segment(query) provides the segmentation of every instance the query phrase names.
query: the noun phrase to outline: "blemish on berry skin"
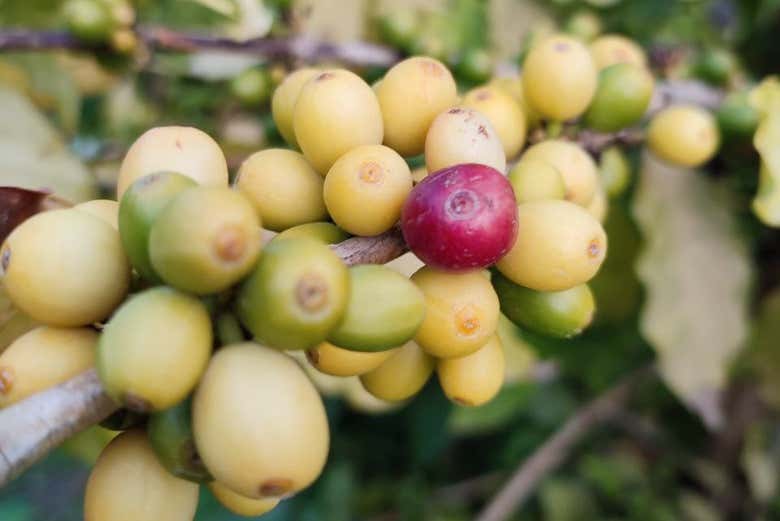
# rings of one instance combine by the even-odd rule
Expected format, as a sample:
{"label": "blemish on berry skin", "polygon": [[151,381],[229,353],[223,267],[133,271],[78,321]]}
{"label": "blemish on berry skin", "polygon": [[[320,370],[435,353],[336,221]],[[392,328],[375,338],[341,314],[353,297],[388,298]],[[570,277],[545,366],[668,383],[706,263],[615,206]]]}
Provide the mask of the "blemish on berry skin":
{"label": "blemish on berry skin", "polygon": [[246,249],[246,238],[244,233],[238,228],[231,226],[226,226],[218,233],[213,245],[214,252],[219,259],[226,262],[233,262],[241,259]]}
{"label": "blemish on berry skin", "polygon": [[488,99],[492,96],[490,92],[486,89],[485,89],[478,91],[476,95],[475,96],[478,101],[483,101]]}
{"label": "blemish on berry skin", "polygon": [[314,312],[320,310],[328,303],[328,287],[320,276],[315,274],[308,274],[303,276],[296,286],[295,293],[297,302],[305,311]]}
{"label": "blemish on berry skin", "polygon": [[177,138],[175,141],[175,144],[176,148],[180,150],[180,151],[183,150],[183,147],[180,139]]}
{"label": "blemish on berry skin", "polygon": [[455,315],[455,321],[456,329],[461,335],[468,336],[475,334],[480,328],[480,321],[475,310],[472,305],[467,305],[459,310]]}
{"label": "blemish on berry skin", "polygon": [[554,45],[554,50],[558,52],[566,52],[568,51],[570,47],[568,43],[563,42],[559,42]]}
{"label": "blemish on berry skin", "polygon": [[466,220],[474,217],[481,209],[481,202],[479,196],[473,190],[467,189],[462,189],[453,192],[444,203],[447,216],[454,220]]}
{"label": "blemish on berry skin", "polygon": [[446,112],[449,114],[459,114],[465,112],[463,109],[459,108],[454,108],[450,109]]}
{"label": "blemish on berry skin", "polygon": [[360,167],[358,175],[360,180],[366,183],[374,184],[380,183],[384,178],[382,166],[375,162],[372,161],[363,163]]}
{"label": "blemish on berry skin", "polygon": [[0,268],[2,272],[6,272],[10,264],[11,256],[11,251],[10,247],[9,247],[2,251],[2,255],[0,258]]}
{"label": "blemish on berry skin", "polygon": [[268,497],[276,497],[281,496],[293,488],[292,480],[285,478],[272,478],[265,481],[260,485],[259,490],[261,496]]}
{"label": "blemish on berry skin", "polygon": [[489,134],[484,125],[479,125],[478,129],[478,133],[486,138],[489,138]]}
{"label": "blemish on berry skin", "polygon": [[330,72],[324,72],[315,77],[315,81],[319,82],[328,80],[336,76],[332,73]]}
{"label": "blemish on berry skin", "polygon": [[429,60],[423,60],[420,65],[423,70],[424,74],[434,76],[441,76],[443,72],[442,67],[437,63],[433,61]]}
{"label": "blemish on berry skin", "polygon": [[0,370],[0,394],[6,395],[10,393],[12,389],[13,385],[14,379],[13,373],[11,369],[3,366]]}
{"label": "blemish on berry skin", "polygon": [[587,251],[590,258],[596,258],[600,256],[601,252],[601,247],[599,241],[596,239],[594,239],[589,243]]}

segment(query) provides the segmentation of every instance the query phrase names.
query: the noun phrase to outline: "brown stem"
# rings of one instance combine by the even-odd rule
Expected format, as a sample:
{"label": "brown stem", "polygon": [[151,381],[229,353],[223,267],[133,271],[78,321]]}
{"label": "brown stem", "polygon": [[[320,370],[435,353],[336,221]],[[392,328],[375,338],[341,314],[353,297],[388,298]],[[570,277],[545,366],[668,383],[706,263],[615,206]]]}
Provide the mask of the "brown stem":
{"label": "brown stem", "polygon": [[[180,32],[158,27],[137,27],[136,34],[148,47],[159,50],[189,53],[204,50],[220,50],[253,55],[271,60],[300,60],[306,62],[319,62],[336,61],[357,66],[388,66],[398,61],[398,54],[392,49],[371,43],[359,41],[344,43],[333,43],[316,40],[303,36],[257,38],[245,41],[238,41],[222,37]],[[87,50],[94,49],[67,32],[59,31],[34,31],[23,29],[21,30],[0,30],[0,50],[39,50],[62,49]]]}
{"label": "brown stem", "polygon": [[[0,411],[0,488],[6,484],[68,438],[107,417],[117,407],[105,393],[95,370],[90,370],[58,386],[34,395],[29,398]],[[333,246],[334,250],[348,265],[363,264],[380,264],[388,262],[405,252],[406,248],[400,230],[396,229],[374,238],[355,237]]]}
{"label": "brown stem", "polygon": [[596,427],[607,421],[622,409],[636,386],[650,370],[645,369],[636,374],[630,375],[600,396],[586,405],[573,416],[528,459],[523,462],[513,474],[510,479],[479,515],[476,521],[502,521],[510,517],[531,495],[541,480],[561,465],[575,445],[586,435]]}
{"label": "brown stem", "polygon": [[51,388],[0,411],[0,487],[4,486],[31,465],[73,435],[105,418],[116,409],[116,405],[104,392],[95,370],[90,370],[58,386]]}

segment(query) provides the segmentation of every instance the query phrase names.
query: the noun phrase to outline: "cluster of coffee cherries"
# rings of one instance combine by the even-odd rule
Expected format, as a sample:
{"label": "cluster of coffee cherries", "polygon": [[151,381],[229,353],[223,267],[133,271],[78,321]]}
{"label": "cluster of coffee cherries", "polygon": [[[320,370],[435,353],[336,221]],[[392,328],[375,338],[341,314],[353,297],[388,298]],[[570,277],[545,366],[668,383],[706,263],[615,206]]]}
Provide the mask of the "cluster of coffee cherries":
{"label": "cluster of coffee cherries", "polygon": [[[591,155],[574,142],[551,138],[523,150],[527,129],[541,118],[558,121],[599,112],[596,67],[587,47],[566,37],[554,37],[537,44],[528,57],[523,78],[497,80],[459,96],[452,74],[440,61],[414,56],[395,65],[373,86],[345,69],[300,69],[287,76],[271,98],[274,121],[291,148],[260,150],[245,160],[231,184],[223,151],[205,132],[189,127],[156,127],[144,133],[130,147],[120,167],[116,200],[97,200],[32,216],[15,229],[0,248],[2,284],[12,303],[42,325],[18,338],[0,357],[0,406],[7,406],[93,367],[120,411],[106,424],[123,431],[102,452],[90,477],[85,498],[85,520],[191,520],[196,510],[199,484],[206,484],[221,503],[238,514],[259,515],[313,483],[326,463],[330,434],[322,399],[300,363],[328,375],[349,378],[380,403],[401,403],[418,393],[435,372],[445,396],[461,406],[478,406],[491,400],[504,384],[505,353],[497,334],[502,312],[517,325],[549,336],[568,337],[580,332],[593,319],[594,299],[587,285],[607,255],[607,238],[600,222],[606,211],[606,193]],[[356,256],[375,262],[398,228],[411,252],[389,264],[347,264],[334,246],[351,236],[373,237]],[[421,156],[425,166],[411,170],[407,158]],[[589,78],[590,88],[568,85]],[[507,175],[507,159],[516,160]]]}

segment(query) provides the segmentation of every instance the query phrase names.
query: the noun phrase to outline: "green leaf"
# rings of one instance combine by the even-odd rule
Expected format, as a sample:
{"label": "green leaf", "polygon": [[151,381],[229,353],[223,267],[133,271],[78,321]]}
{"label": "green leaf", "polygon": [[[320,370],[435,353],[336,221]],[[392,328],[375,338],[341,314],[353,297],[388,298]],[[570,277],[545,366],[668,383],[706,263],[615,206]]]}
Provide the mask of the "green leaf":
{"label": "green leaf", "polygon": [[760,121],[754,136],[754,145],[761,158],[758,193],[753,201],[753,210],[760,220],[766,224],[775,227],[780,226],[780,79],[776,77],[769,77],[751,91],[749,98],[751,105],[760,112]]}
{"label": "green leaf", "polygon": [[667,166],[646,153],[634,203],[634,215],[647,243],[638,261],[637,272],[646,289],[646,301],[640,317],[641,332],[657,353],[660,371],[667,384],[686,405],[697,412],[709,428],[719,428],[723,421],[719,394],[726,382],[729,365],[742,346],[747,332],[747,296],[751,278],[751,266],[745,244],[736,232],[734,216],[729,212],[729,203],[720,187],[695,172]]}

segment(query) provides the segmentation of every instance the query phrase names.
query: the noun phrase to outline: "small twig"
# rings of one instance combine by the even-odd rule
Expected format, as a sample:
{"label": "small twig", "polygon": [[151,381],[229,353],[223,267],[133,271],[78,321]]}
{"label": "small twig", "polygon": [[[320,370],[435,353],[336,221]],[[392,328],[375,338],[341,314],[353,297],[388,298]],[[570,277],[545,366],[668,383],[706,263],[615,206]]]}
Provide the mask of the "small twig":
{"label": "small twig", "polygon": [[84,429],[102,420],[115,410],[116,406],[105,393],[95,370],[90,370],[60,385],[34,395],[25,400],[0,411],[0,487],[5,485],[31,465],[70,437]]}
{"label": "small twig", "polygon": [[595,428],[608,420],[623,407],[643,375],[649,373],[651,369],[645,369],[636,374],[632,374],[581,409],[572,417],[528,459],[523,462],[504,486],[479,515],[476,521],[503,521],[512,515],[531,495],[541,480],[563,463],[572,449],[581,439]]}
{"label": "small twig", "polygon": [[[336,61],[357,66],[388,66],[396,62],[399,57],[395,50],[368,42],[358,41],[343,43],[334,43],[317,40],[300,35],[287,37],[265,37],[242,41],[221,37],[180,32],[158,27],[137,27],[136,35],[149,47],[158,50],[188,53],[207,50],[218,51],[227,51],[252,55],[278,61],[289,60],[298,60],[306,62],[319,62]],[[36,31],[19,29],[0,31],[0,50],[35,51],[56,49],[95,50],[65,31]]]}
{"label": "small twig", "polygon": [[[102,420],[118,408],[104,392],[95,370],[90,370],[61,385],[34,395],[6,409],[0,410],[0,488],[6,484],[35,462],[73,435]],[[405,252],[406,248],[400,230],[395,229],[382,235],[371,238],[351,238],[333,247],[335,252],[349,265],[386,263]]]}

